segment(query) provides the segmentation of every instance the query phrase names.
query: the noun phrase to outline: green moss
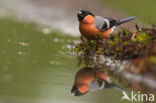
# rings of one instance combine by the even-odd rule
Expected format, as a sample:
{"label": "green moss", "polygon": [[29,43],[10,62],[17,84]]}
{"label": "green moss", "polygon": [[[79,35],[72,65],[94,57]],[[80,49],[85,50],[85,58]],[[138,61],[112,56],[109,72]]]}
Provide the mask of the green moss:
{"label": "green moss", "polygon": [[139,34],[136,36],[137,37],[132,40],[135,42],[145,42],[143,43],[148,44],[152,39],[152,38],[149,34],[145,33],[140,33],[142,34]]}
{"label": "green moss", "polygon": [[91,46],[95,46],[96,45],[96,41],[95,40],[91,40],[88,44]]}
{"label": "green moss", "polygon": [[127,37],[129,34],[130,33],[126,30],[123,30],[123,32]]}
{"label": "green moss", "polygon": [[156,64],[156,56],[150,56],[149,58],[152,63]]}
{"label": "green moss", "polygon": [[125,41],[124,44],[125,46],[129,44],[129,41]]}
{"label": "green moss", "polygon": [[[146,56],[143,54],[147,53],[145,52],[148,47],[148,43],[149,45],[155,38],[155,30],[154,28],[146,28],[144,29],[140,29],[136,32],[139,33],[135,36],[137,37],[131,38],[135,35],[134,34],[125,30],[121,30],[116,34],[112,34],[104,40],[99,39],[97,40],[92,40],[88,42],[84,42],[83,40],[80,44],[76,44],[80,46],[76,46],[80,53],[82,53],[87,54],[85,58],[90,58],[90,62],[92,60],[95,55],[102,55],[110,57],[114,57],[114,59],[125,60],[129,59],[133,59],[140,56]],[[76,50],[75,52],[77,52]]]}
{"label": "green moss", "polygon": [[97,36],[97,38],[100,38],[102,34],[103,33],[99,33]]}
{"label": "green moss", "polygon": [[[87,43],[82,41],[80,44],[75,44],[77,45],[81,45],[80,51],[84,54],[78,56],[79,58],[80,65],[86,64],[85,66],[95,67],[95,70],[99,70],[99,69],[103,70],[106,74],[112,78],[112,80],[118,81],[121,85],[135,89],[128,84],[133,83],[131,84],[135,83],[137,84],[139,82],[129,81],[125,75],[126,74],[131,75],[131,74],[144,76],[144,73],[145,75],[147,70],[149,71],[146,73],[153,73],[152,69],[153,70],[155,69],[156,59],[155,53],[156,49],[154,49],[155,45],[151,45],[156,43],[156,36],[155,38],[156,32],[156,28],[152,27],[150,28],[142,28],[137,30],[136,35],[136,36],[132,33],[125,30],[121,30],[116,34],[112,34],[108,37],[103,40],[99,39],[99,40],[94,41],[95,46],[89,45],[85,45],[89,43]],[[148,56],[151,56],[150,61]],[[123,69],[121,71],[120,67],[121,68]],[[139,88],[143,88],[142,86]],[[153,56],[150,55],[155,55]]]}

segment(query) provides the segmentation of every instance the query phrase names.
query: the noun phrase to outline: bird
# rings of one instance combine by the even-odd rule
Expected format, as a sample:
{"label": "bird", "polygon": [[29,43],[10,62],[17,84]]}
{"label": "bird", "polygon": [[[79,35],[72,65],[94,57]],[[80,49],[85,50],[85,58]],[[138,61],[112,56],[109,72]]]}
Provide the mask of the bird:
{"label": "bird", "polygon": [[105,89],[114,88],[118,89],[122,91],[124,90],[125,92],[125,89],[121,88],[111,81],[109,77],[103,72],[105,71],[96,70],[95,68],[89,67],[85,67],[83,68],[77,72],[75,76],[75,80],[71,90],[71,94],[74,96],[81,96],[89,92],[90,91],[104,90]]}
{"label": "bird", "polygon": [[90,12],[91,11],[84,10],[80,10],[77,14],[78,19],[79,23],[79,30],[82,35],[89,40],[96,40],[99,36],[100,34],[100,38],[106,38],[113,32],[116,27],[122,24],[130,21],[136,19],[136,16],[125,18],[118,21],[112,18],[97,16]]}

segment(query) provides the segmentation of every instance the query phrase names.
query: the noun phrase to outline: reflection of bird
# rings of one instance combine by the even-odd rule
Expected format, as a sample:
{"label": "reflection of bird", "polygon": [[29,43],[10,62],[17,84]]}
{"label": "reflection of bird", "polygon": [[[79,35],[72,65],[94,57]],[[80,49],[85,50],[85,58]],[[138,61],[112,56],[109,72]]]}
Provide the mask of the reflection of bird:
{"label": "reflection of bird", "polygon": [[100,16],[96,16],[90,12],[85,10],[82,10],[78,12],[77,17],[78,15],[79,25],[79,29],[82,35],[90,40],[93,40],[97,38],[98,34],[101,34],[101,38],[107,37],[112,33],[115,28],[115,27],[119,26],[119,25],[132,20],[137,18],[135,17],[130,17],[123,19],[119,21],[114,20],[116,19],[108,18],[104,18]]}
{"label": "reflection of bird", "polygon": [[84,68],[77,72],[76,76],[75,77],[75,81],[71,91],[72,95],[76,96],[80,96],[85,94],[90,91],[103,90],[101,89],[112,88],[117,88],[122,90],[122,89],[110,81],[109,77],[102,71],[95,71],[95,68],[91,68],[85,67],[87,68]]}

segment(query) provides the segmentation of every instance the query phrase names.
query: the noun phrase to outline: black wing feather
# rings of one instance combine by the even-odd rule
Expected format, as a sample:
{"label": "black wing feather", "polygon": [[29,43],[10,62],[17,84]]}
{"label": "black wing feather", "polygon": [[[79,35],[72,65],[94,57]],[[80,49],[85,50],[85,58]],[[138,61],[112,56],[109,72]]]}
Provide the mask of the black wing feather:
{"label": "black wing feather", "polygon": [[115,19],[109,18],[104,18],[99,16],[95,16],[95,17],[96,18],[95,25],[101,32],[105,31],[110,28],[114,26],[117,22]]}

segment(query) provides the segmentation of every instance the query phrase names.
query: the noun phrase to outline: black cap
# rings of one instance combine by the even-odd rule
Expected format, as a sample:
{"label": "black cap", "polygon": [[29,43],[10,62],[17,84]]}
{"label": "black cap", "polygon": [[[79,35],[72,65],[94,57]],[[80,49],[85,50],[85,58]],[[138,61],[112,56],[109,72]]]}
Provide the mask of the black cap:
{"label": "black cap", "polygon": [[74,84],[71,90],[71,94],[74,96],[81,96],[87,93],[81,93],[75,85]]}
{"label": "black cap", "polygon": [[88,15],[90,15],[94,16],[95,15],[90,12],[86,10],[80,10],[77,14],[78,20],[81,21]]}

